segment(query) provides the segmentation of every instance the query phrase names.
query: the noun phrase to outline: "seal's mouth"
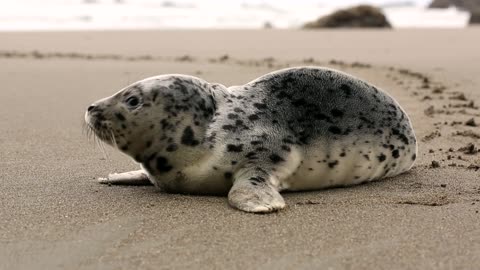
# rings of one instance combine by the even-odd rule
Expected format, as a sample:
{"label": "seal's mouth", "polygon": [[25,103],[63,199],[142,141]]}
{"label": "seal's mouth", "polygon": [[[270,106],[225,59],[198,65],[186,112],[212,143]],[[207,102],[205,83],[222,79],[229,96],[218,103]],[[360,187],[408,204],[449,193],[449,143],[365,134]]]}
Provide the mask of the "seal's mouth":
{"label": "seal's mouth", "polygon": [[106,143],[110,145],[116,145],[115,137],[112,129],[111,128],[111,123],[100,114],[92,114],[87,112],[85,116],[84,129],[86,132],[88,138],[97,138]]}

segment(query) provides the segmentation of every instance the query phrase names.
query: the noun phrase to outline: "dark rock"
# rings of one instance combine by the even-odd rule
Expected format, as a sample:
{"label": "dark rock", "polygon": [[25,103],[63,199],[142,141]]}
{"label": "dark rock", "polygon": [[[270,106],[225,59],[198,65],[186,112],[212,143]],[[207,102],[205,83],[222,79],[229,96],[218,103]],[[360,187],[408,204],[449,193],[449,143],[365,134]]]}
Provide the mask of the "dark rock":
{"label": "dark rock", "polygon": [[469,11],[471,12],[471,16],[469,22],[469,24],[480,24],[480,7],[479,7],[475,8],[476,9]]}
{"label": "dark rock", "polygon": [[469,23],[472,24],[476,24],[480,23],[480,1],[476,0],[433,0],[429,6],[429,8],[447,8],[451,6],[454,6],[460,9],[470,11],[471,15]]}
{"label": "dark rock", "polygon": [[268,21],[266,21],[263,26],[264,29],[270,29],[274,28],[272,23]]}
{"label": "dark rock", "polygon": [[387,19],[383,13],[379,8],[373,6],[367,5],[360,5],[352,7],[338,10],[331,14],[320,18],[315,21],[307,23],[302,27],[307,29],[322,28],[391,28],[391,26]]}

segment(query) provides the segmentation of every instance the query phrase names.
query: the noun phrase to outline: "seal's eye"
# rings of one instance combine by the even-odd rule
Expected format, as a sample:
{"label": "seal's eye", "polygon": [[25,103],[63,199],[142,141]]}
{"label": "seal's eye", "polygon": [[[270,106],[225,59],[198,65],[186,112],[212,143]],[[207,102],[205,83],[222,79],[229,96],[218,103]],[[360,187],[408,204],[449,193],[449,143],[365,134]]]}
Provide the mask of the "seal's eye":
{"label": "seal's eye", "polygon": [[132,97],[127,98],[125,102],[126,102],[127,105],[131,108],[135,108],[140,104],[140,100],[136,97],[134,96],[130,96]]}

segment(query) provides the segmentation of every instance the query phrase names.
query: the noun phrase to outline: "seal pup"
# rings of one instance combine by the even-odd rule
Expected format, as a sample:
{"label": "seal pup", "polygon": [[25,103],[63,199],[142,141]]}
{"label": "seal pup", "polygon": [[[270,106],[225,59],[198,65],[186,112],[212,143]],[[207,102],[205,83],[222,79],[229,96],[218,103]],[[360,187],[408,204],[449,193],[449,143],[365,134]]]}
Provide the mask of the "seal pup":
{"label": "seal pup", "polygon": [[210,83],[195,77],[175,74],[151,77],[132,84],[109,97],[99,100],[88,107],[85,117],[87,125],[97,137],[131,157],[141,165],[141,170],[111,175],[98,181],[115,184],[148,181],[168,192],[191,194],[227,194],[230,205],[238,209],[249,212],[270,212],[285,208],[285,203],[280,191],[314,190],[330,187],[352,185],[397,175],[410,169],[416,159],[417,143],[411,123],[406,113],[394,99],[376,87],[350,75],[332,69],[315,67],[300,67],[285,69],[270,73],[241,86],[226,87],[217,83]]}

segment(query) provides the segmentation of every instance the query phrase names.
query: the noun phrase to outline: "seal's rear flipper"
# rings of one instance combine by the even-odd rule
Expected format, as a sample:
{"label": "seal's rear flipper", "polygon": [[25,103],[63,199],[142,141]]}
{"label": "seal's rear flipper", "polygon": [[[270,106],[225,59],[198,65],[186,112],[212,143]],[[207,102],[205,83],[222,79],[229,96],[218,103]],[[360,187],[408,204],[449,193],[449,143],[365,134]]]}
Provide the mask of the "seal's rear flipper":
{"label": "seal's rear flipper", "polygon": [[141,170],[136,170],[138,171],[133,171],[121,173],[115,173],[109,174],[107,178],[98,178],[98,182],[101,184],[116,185],[138,185],[136,186],[152,185],[145,171]]}

